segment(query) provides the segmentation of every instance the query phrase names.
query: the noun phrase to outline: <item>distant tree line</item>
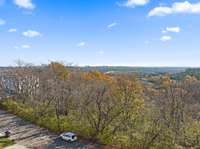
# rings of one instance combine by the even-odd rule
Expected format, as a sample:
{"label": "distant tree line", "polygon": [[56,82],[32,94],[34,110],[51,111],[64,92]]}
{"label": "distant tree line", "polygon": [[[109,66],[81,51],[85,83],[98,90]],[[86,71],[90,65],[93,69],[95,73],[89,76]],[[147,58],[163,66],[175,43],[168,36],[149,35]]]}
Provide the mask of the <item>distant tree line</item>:
{"label": "distant tree line", "polygon": [[186,76],[190,76],[194,77],[199,80],[200,80],[200,68],[190,68],[188,69],[187,69],[183,72],[178,73],[174,74],[172,78],[177,80],[181,80],[185,78]]}

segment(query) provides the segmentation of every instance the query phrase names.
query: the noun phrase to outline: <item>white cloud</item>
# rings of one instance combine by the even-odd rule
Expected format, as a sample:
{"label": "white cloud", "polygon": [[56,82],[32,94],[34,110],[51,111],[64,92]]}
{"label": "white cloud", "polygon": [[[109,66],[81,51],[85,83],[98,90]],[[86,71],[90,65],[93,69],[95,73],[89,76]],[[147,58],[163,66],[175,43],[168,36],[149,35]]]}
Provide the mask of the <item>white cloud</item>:
{"label": "white cloud", "polygon": [[149,17],[154,16],[163,16],[169,14],[173,13],[172,12],[171,8],[167,7],[157,7],[155,8],[149,12],[148,16],[151,16]]}
{"label": "white cloud", "polygon": [[18,30],[16,28],[12,28],[7,31],[11,33],[13,32],[16,32]]}
{"label": "white cloud", "polygon": [[22,33],[23,36],[31,38],[35,37],[42,36],[42,34],[40,32],[32,30],[28,30],[28,31]]}
{"label": "white cloud", "polygon": [[21,45],[21,48],[26,49],[28,49],[32,47],[29,45]]}
{"label": "white cloud", "polygon": [[102,55],[104,54],[104,51],[101,51],[101,50],[97,52],[97,54]]}
{"label": "white cloud", "polygon": [[77,44],[77,47],[83,47],[87,44],[85,42],[81,42]]}
{"label": "white cloud", "polygon": [[148,16],[163,16],[176,13],[183,13],[196,14],[200,14],[200,2],[192,4],[190,2],[187,1],[183,2],[177,2],[173,3],[171,7],[161,7],[163,6],[157,7],[153,9],[149,12]]}
{"label": "white cloud", "polygon": [[169,41],[172,39],[171,36],[162,36],[160,40],[164,42]]}
{"label": "white cloud", "polygon": [[166,30],[162,30],[163,35],[164,34],[168,32]]}
{"label": "white cloud", "polygon": [[110,24],[106,27],[109,29],[114,27],[118,25],[118,23],[114,22]]}
{"label": "white cloud", "polygon": [[31,47],[31,46],[27,44],[24,44],[20,46],[15,46],[12,48],[17,49],[21,49],[19,48],[26,49],[30,49]]}
{"label": "white cloud", "polygon": [[123,5],[127,7],[132,7],[145,5],[150,1],[148,0],[129,0]]}
{"label": "white cloud", "polygon": [[32,0],[14,0],[14,2],[18,7],[27,9],[32,10],[36,7],[35,6],[32,2]]}
{"label": "white cloud", "polygon": [[166,31],[171,32],[179,33],[181,31],[180,27],[168,27],[167,26]]}
{"label": "white cloud", "polygon": [[180,27],[167,27],[166,29],[161,32],[164,34],[168,32],[171,32],[178,33],[182,30],[181,29]]}
{"label": "white cloud", "polygon": [[6,21],[0,18],[0,25],[5,25],[6,23]]}

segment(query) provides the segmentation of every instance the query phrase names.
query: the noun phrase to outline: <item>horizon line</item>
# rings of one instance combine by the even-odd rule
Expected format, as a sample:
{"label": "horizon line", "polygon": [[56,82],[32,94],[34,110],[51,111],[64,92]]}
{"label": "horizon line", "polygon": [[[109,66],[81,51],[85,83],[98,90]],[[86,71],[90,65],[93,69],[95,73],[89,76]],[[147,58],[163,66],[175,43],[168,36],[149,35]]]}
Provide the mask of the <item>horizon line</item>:
{"label": "horizon line", "polygon": [[[64,64],[65,66],[72,67],[125,67],[140,68],[200,68],[200,66],[174,66],[166,65],[162,66],[156,65],[158,66],[145,65],[147,66],[141,65],[142,66],[136,65],[70,65]],[[17,65],[13,65],[1,66],[0,64],[0,68],[13,67],[17,67]],[[51,64],[49,63],[47,64],[31,65],[33,66],[39,66]]]}

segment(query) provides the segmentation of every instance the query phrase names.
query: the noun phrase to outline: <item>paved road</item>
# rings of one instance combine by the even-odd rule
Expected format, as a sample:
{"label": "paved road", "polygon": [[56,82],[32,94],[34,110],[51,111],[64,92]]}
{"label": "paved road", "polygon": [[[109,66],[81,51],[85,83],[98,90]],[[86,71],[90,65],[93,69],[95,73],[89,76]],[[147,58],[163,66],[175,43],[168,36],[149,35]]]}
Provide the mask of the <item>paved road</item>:
{"label": "paved road", "polygon": [[3,132],[7,130],[11,130],[12,134],[11,139],[15,140],[15,141],[18,145],[22,145],[28,148],[33,149],[100,149],[100,146],[92,144],[86,143],[83,141],[81,141],[73,143],[68,143],[64,141],[63,141],[56,135],[44,129],[25,121],[18,117],[12,114],[10,114],[4,111],[0,110],[0,132]]}

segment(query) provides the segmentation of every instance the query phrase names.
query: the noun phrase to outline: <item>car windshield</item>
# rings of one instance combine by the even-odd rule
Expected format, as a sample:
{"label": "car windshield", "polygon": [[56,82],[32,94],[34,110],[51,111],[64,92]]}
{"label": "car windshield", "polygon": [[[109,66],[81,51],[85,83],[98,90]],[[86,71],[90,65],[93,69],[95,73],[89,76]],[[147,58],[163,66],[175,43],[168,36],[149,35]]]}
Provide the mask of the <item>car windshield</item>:
{"label": "car windshield", "polygon": [[75,135],[69,135],[65,134],[64,136],[74,139]]}

